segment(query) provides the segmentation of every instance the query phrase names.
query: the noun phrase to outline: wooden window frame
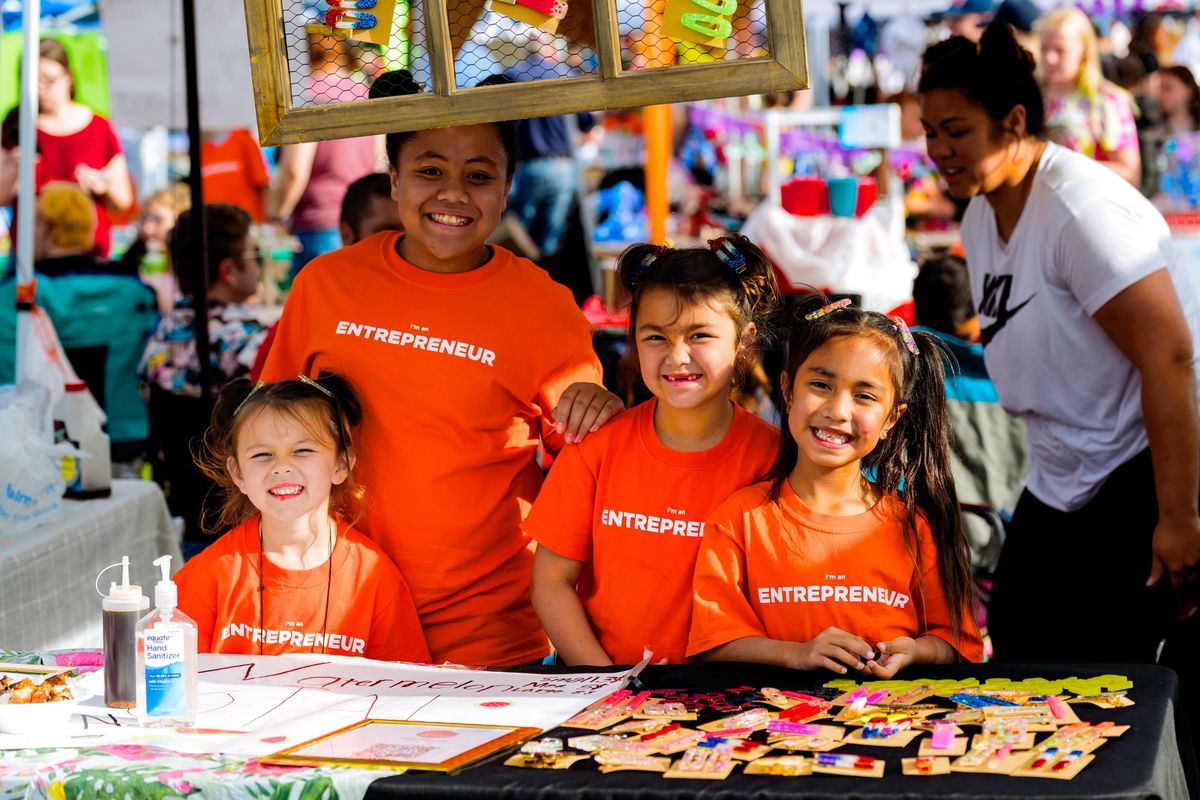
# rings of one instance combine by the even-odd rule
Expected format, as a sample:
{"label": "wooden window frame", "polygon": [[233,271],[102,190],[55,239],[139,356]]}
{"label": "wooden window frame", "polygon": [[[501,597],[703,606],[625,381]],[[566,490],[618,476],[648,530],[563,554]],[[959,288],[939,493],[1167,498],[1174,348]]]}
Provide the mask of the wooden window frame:
{"label": "wooden window frame", "polygon": [[599,65],[598,74],[493,86],[462,88],[456,86],[446,0],[422,0],[433,92],[413,95],[294,107],[285,41],[282,0],[244,0],[259,136],[265,146],[568,113],[630,107],[808,88],[808,69],[800,0],[765,0],[770,54],[762,57],[626,71],[622,67],[615,0],[572,0],[592,3]]}

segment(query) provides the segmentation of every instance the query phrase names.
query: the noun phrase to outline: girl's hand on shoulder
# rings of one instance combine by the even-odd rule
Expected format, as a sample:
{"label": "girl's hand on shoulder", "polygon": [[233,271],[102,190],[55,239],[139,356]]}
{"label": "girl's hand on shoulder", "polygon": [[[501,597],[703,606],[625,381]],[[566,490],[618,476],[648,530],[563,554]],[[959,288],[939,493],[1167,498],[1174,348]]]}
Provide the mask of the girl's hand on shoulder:
{"label": "girl's hand on shoulder", "polygon": [[595,431],[624,409],[622,400],[599,384],[580,382],[571,385],[564,391],[553,413],[557,432],[564,435],[566,443],[571,444],[581,442],[587,433]]}
{"label": "girl's hand on shoulder", "polygon": [[867,662],[865,671],[874,676],[886,679],[892,678],[902,669],[913,662],[917,651],[917,645],[915,640],[909,637],[899,637],[888,642],[882,642],[878,644],[879,654],[878,658]]}
{"label": "girl's hand on shoulder", "polygon": [[862,638],[830,626],[808,642],[798,644],[792,668],[804,670],[826,669],[839,674],[845,674],[849,668],[863,670],[869,659],[874,658],[875,654],[869,644]]}

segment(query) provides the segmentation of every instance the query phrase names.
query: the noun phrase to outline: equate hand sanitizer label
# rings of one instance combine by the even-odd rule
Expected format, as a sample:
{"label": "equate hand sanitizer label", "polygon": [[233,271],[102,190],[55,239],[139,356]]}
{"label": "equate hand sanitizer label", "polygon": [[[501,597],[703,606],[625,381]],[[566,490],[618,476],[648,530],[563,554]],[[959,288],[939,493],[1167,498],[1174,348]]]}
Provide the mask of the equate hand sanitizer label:
{"label": "equate hand sanitizer label", "polygon": [[144,656],[146,712],[149,717],[181,717],[187,713],[185,669],[185,635],[183,630],[159,625],[147,630],[144,637]]}

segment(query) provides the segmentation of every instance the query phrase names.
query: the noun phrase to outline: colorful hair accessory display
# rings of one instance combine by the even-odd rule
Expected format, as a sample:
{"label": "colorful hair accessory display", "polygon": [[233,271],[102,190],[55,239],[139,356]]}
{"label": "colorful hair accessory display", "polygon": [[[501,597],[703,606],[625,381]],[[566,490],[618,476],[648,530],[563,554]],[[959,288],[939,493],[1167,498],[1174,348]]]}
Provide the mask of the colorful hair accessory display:
{"label": "colorful hair accessory display", "polygon": [[837,310],[849,307],[852,303],[851,298],[844,298],[828,304],[814,311],[807,313],[804,318],[807,321],[814,321],[823,317]]}
{"label": "colorful hair accessory display", "polygon": [[378,0],[326,0],[331,9],[370,9],[376,6]]}
{"label": "colorful hair accessory display", "polygon": [[330,28],[345,30],[360,30],[374,28],[377,23],[377,16],[366,12],[334,6],[325,14],[325,22]]}
{"label": "colorful hair accessory display", "polygon": [[900,316],[892,318],[895,323],[901,339],[909,351],[914,355],[919,355],[919,350],[914,338],[907,324]]}
{"label": "colorful hair accessory display", "polygon": [[744,271],[747,262],[744,256],[728,237],[719,237],[708,242],[711,249],[719,260],[732,271],[739,274]]}

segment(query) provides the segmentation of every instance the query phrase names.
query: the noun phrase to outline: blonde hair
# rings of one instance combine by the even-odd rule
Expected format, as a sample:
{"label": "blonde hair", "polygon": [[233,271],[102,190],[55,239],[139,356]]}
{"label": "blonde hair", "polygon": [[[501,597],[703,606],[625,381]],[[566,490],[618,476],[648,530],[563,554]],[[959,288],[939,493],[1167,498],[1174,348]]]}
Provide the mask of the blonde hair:
{"label": "blonde hair", "polygon": [[185,183],[176,181],[151,194],[143,201],[142,205],[147,206],[153,204],[171,208],[176,216],[191,208],[191,195],[189,187]]}
{"label": "blonde hair", "polygon": [[49,239],[55,248],[85,251],[91,250],[95,244],[96,213],[93,202],[77,184],[65,181],[49,182],[42,189],[37,202],[38,213],[48,224]]}
{"label": "blonde hair", "polygon": [[[1083,44],[1083,56],[1078,73],[1075,77],[1076,86],[1091,100],[1095,100],[1106,82],[1103,77],[1097,39],[1092,23],[1084,13],[1074,8],[1059,8],[1048,12],[1039,19],[1035,26],[1035,32],[1040,36],[1048,32],[1055,31],[1074,37]],[[1039,65],[1039,81],[1044,87],[1044,79]]]}

